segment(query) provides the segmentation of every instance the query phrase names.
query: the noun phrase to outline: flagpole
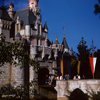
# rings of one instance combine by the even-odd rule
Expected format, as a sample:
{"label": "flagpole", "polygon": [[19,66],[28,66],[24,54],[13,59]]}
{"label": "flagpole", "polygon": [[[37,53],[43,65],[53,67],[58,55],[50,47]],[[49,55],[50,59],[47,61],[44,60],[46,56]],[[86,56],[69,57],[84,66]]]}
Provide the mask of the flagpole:
{"label": "flagpole", "polygon": [[65,25],[63,25],[63,31],[65,37]]}
{"label": "flagpole", "polygon": [[[92,50],[92,59],[94,56],[93,51],[93,47]],[[93,73],[93,80],[94,78],[94,71]]]}

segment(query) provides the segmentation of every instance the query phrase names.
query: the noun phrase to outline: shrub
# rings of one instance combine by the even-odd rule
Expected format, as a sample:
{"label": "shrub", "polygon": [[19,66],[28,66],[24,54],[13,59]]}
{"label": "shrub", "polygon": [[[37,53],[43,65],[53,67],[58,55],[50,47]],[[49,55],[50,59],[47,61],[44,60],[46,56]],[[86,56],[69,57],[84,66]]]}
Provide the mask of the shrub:
{"label": "shrub", "polygon": [[76,89],[72,92],[71,92],[69,97],[68,95],[69,100],[88,100],[88,95],[83,93],[83,91],[82,91],[78,88]]}

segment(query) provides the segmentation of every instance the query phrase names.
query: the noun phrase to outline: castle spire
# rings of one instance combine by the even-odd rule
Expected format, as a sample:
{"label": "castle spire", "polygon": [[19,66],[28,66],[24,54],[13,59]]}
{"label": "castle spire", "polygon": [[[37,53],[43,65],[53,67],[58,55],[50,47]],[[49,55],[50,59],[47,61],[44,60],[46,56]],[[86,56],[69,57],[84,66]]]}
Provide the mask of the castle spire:
{"label": "castle spire", "polygon": [[44,30],[48,30],[47,24],[46,21],[46,16],[45,19]]}
{"label": "castle spire", "polygon": [[56,35],[56,40],[54,44],[57,44],[55,45],[59,44],[57,37]]}
{"label": "castle spire", "polygon": [[4,6],[4,0],[2,0],[2,6]]}
{"label": "castle spire", "polygon": [[62,44],[64,47],[65,48],[69,50],[69,48],[65,38],[65,34],[62,42]]}

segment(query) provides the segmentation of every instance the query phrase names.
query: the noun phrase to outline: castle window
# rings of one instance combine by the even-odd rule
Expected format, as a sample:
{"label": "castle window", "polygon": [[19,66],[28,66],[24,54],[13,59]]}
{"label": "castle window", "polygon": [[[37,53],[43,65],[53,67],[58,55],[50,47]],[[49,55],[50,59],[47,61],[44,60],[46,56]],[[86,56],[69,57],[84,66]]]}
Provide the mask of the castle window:
{"label": "castle window", "polygon": [[17,24],[17,33],[19,33],[19,24]]}
{"label": "castle window", "polygon": [[35,39],[32,39],[31,41],[31,45],[34,46],[35,46]]}
{"label": "castle window", "polygon": [[42,40],[41,43],[42,46],[45,46],[45,40]]}

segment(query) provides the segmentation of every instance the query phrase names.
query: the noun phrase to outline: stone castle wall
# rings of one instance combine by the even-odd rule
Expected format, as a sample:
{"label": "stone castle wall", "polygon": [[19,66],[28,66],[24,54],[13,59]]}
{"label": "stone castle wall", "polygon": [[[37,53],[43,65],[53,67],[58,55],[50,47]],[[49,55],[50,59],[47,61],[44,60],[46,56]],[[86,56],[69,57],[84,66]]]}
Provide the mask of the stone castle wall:
{"label": "stone castle wall", "polygon": [[57,92],[57,100],[67,100],[66,96],[70,95],[69,94],[68,90],[69,91],[71,92],[77,88],[81,89],[84,93],[88,93],[92,91],[96,92],[99,91],[100,91],[100,80],[92,79],[94,80],[90,79],[92,80],[65,80],[57,81],[56,83],[56,87],[55,88]]}
{"label": "stone castle wall", "polygon": [[22,68],[21,70],[19,66],[15,67],[15,66],[8,64],[3,65],[5,66],[0,67],[0,73],[1,71],[0,76],[0,87],[5,86],[3,85],[9,84],[15,87],[21,84],[24,84],[24,69]]}
{"label": "stone castle wall", "polygon": [[20,85],[21,83],[23,86],[24,82],[24,68],[21,68],[20,70],[20,66],[14,67],[16,66],[12,66],[12,69],[11,74],[12,72],[11,80],[11,84],[15,87]]}
{"label": "stone castle wall", "polygon": [[10,75],[11,77],[10,70],[10,65],[8,64],[3,65],[5,66],[0,67],[0,87],[1,87],[6,84],[9,84],[11,82]]}

